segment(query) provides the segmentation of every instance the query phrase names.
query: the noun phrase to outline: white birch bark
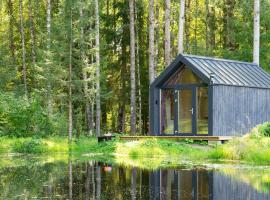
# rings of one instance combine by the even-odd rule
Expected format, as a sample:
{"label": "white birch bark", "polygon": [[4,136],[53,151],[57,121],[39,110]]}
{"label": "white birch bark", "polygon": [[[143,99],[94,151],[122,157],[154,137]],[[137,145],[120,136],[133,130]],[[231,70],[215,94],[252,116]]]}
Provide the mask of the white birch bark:
{"label": "white birch bark", "polygon": [[259,65],[259,61],[260,43],[260,0],[254,0],[254,28],[253,45],[253,61],[254,63]]}
{"label": "white birch bark", "polygon": [[182,54],[183,52],[183,45],[184,29],[184,24],[185,18],[184,20],[185,12],[185,0],[180,0],[179,18],[179,22],[178,37],[178,54]]}
{"label": "white birch bark", "polygon": [[165,50],[164,54],[165,58],[165,63],[166,67],[170,64],[171,60],[171,52],[170,35],[170,0],[165,0],[165,34],[164,32],[165,38]]}
{"label": "white birch bark", "polygon": [[68,75],[69,79],[68,88],[68,123],[68,135],[69,143],[71,143],[72,139],[73,121],[72,117],[73,113],[72,103],[72,37],[73,39],[72,32],[72,8],[70,4],[70,6],[70,24],[69,49],[69,71]]}
{"label": "white birch bark", "polygon": [[24,26],[23,11],[23,4],[22,0],[20,0],[19,3],[19,7],[20,23],[20,29],[21,37],[22,53],[22,64],[23,68],[22,70],[23,76],[24,92],[25,97],[27,98],[28,94],[27,89],[27,76],[26,61],[26,57],[25,40]]}
{"label": "white birch bark", "polygon": [[96,43],[96,136],[100,136],[100,127],[101,115],[100,96],[100,45],[99,26],[99,7],[98,0],[95,0],[95,13],[96,31],[95,41]]}
{"label": "white birch bark", "polygon": [[[51,41],[51,0],[47,0],[47,14],[46,18],[47,36],[47,49],[50,53]],[[52,104],[51,89],[51,85],[50,70],[50,66],[47,66],[47,72],[46,76],[47,80],[47,97],[48,115],[51,116],[52,114]]]}
{"label": "white birch bark", "polygon": [[154,28],[155,24],[154,17],[154,0],[149,0],[149,80],[150,84],[154,81],[155,77],[155,56],[154,35]]}
{"label": "white birch bark", "polygon": [[[138,125],[139,129],[138,130],[141,135],[142,131],[142,102],[141,87],[140,64],[140,56],[139,58],[140,47],[139,42],[140,42],[139,38],[138,29],[137,27],[136,32],[137,43],[136,48],[136,56],[137,74],[138,90],[138,102],[139,106],[138,113]],[[138,13],[136,8],[135,6],[136,14],[136,19],[138,19]]]}
{"label": "white birch bark", "polygon": [[131,133],[133,136],[136,132],[136,90],[135,65],[135,37],[134,18],[134,0],[129,0],[130,21],[130,78],[131,90],[130,109],[131,114],[130,118],[131,122],[130,124],[131,128]]}
{"label": "white birch bark", "polygon": [[35,26],[33,14],[32,4],[32,0],[29,0],[28,3],[29,17],[30,25],[30,29],[31,45],[31,51],[32,63],[35,64],[36,60],[35,42]]}

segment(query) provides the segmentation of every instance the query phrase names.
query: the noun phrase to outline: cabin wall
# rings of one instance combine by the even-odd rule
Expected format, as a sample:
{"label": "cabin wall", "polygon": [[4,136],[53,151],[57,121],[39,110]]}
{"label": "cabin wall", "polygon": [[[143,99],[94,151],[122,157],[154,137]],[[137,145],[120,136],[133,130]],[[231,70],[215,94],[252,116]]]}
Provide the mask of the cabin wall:
{"label": "cabin wall", "polygon": [[253,200],[269,200],[269,194],[267,193],[261,192],[249,184],[244,182],[243,180],[237,180],[236,176],[230,175],[226,175],[218,172],[214,172],[216,173],[213,173],[213,180],[212,189],[213,191],[211,200],[217,200],[215,199],[222,200],[231,200],[235,199],[240,200],[244,200],[248,199]]}
{"label": "cabin wall", "polygon": [[213,88],[213,135],[217,135],[236,136],[243,135],[247,133],[255,126],[262,123],[270,120],[270,89],[265,89],[242,87],[232,86],[218,85],[214,85]]}
{"label": "cabin wall", "polygon": [[151,86],[150,89],[150,103],[149,101],[150,109],[150,132],[149,130],[150,135],[158,135],[160,131],[159,119],[160,115],[159,112],[160,96],[160,92],[159,88],[155,87],[156,86]]}

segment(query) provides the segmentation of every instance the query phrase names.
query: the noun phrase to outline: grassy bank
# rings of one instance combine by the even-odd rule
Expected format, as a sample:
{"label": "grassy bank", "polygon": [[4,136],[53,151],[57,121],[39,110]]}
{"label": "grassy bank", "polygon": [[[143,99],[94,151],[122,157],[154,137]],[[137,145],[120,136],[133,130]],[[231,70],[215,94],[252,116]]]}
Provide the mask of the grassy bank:
{"label": "grassy bank", "polygon": [[97,143],[96,139],[91,137],[82,137],[78,139],[74,139],[71,145],[68,145],[67,139],[62,137],[53,137],[40,139],[34,138],[16,138],[0,137],[0,153],[43,154],[68,153],[71,151],[74,154],[93,156],[96,158],[105,159],[112,159],[118,163],[141,167],[154,168],[163,164],[170,165],[178,164],[184,161],[209,162],[213,162],[228,160],[232,160],[238,162],[244,162],[256,164],[270,165],[270,123],[258,126],[253,129],[251,133],[243,137],[236,138],[224,145],[209,146],[204,143],[195,143],[189,140],[180,142],[154,139],[150,139],[138,141],[123,142],[117,139],[112,141],[107,142]]}

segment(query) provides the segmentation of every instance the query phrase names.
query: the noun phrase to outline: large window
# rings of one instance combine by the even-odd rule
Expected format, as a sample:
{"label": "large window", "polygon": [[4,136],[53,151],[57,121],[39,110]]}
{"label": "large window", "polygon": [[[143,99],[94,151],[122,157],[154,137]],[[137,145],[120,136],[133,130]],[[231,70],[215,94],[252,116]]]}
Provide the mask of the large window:
{"label": "large window", "polygon": [[174,91],[170,89],[166,89],[168,90],[161,90],[161,109],[160,113],[161,121],[161,130],[162,134],[173,134],[174,132],[174,95]]}
{"label": "large window", "polygon": [[198,87],[197,90],[197,133],[200,134],[208,134],[208,88],[206,87]]}
{"label": "large window", "polygon": [[160,92],[160,130],[161,134],[194,134],[197,129],[196,134],[208,134],[208,87],[204,87],[202,80],[196,75],[188,68],[183,66],[172,75],[165,83],[162,88]]}
{"label": "large window", "polygon": [[179,69],[165,82],[164,86],[175,86],[177,84],[187,84],[202,83],[202,80],[197,76],[193,73],[193,71],[188,68],[184,66]]}

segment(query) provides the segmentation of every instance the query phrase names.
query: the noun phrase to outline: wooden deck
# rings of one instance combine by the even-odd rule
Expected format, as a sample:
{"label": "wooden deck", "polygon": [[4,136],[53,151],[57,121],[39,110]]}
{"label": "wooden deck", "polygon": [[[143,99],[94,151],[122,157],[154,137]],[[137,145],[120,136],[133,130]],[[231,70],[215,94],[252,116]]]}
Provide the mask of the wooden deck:
{"label": "wooden deck", "polygon": [[210,141],[221,142],[223,143],[227,141],[232,139],[232,137],[228,136],[120,136],[120,139],[123,140],[129,141],[130,140],[135,140],[148,139],[159,138],[157,139],[175,140],[181,140],[190,139],[196,141]]}

